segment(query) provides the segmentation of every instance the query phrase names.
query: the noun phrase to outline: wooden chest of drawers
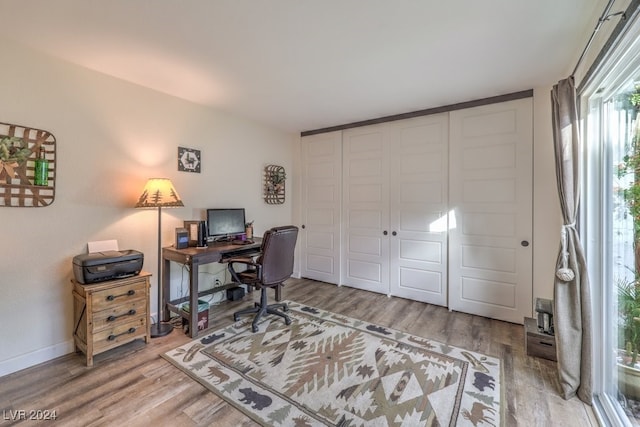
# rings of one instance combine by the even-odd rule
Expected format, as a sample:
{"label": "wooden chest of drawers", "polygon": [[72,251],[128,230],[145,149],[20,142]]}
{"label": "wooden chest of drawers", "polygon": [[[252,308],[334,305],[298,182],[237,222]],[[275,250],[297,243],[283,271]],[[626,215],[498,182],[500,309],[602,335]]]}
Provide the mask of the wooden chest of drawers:
{"label": "wooden chest of drawers", "polygon": [[149,299],[150,273],[143,272],[136,276],[93,284],[84,285],[72,279],[74,303],[74,330],[73,334],[76,350],[85,353],[87,366],[91,367],[95,355],[142,337],[148,344],[150,336],[149,307]]}

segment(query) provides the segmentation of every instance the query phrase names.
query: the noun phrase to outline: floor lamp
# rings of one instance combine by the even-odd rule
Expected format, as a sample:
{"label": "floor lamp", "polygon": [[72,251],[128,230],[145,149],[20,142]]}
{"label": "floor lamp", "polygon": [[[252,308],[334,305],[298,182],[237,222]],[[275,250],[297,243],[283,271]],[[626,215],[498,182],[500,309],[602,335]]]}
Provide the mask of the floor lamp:
{"label": "floor lamp", "polygon": [[150,178],[145,185],[143,192],[135,206],[137,208],[157,208],[158,212],[158,233],[157,252],[158,272],[157,276],[158,290],[158,305],[157,322],[150,327],[151,338],[164,336],[172,332],[173,326],[168,323],[164,323],[164,307],[163,303],[162,282],[161,231],[161,211],[163,207],[180,207],[184,206],[171,181],[166,178]]}

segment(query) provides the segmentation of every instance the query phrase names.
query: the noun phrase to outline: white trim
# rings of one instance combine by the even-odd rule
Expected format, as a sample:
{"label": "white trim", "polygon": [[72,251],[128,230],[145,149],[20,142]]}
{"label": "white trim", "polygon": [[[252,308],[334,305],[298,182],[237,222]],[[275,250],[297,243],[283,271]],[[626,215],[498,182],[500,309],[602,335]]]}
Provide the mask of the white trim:
{"label": "white trim", "polygon": [[587,263],[592,290],[593,332],[593,383],[594,411],[599,422],[603,425],[627,426],[631,425],[612,394],[617,381],[616,372],[611,373],[611,366],[615,366],[614,356],[611,352],[616,338],[611,336],[611,323],[614,316],[611,288],[605,284],[611,284],[613,279],[612,264],[613,260],[610,252],[612,231],[610,226],[612,211],[611,201],[604,194],[613,187],[611,180],[614,175],[611,147],[608,143],[604,121],[608,119],[603,106],[615,94],[619,92],[640,67],[640,58],[637,54],[640,50],[640,19],[635,19],[628,26],[625,34],[615,48],[608,53],[600,68],[586,87],[581,98],[584,135],[583,161],[584,171],[582,183],[581,233],[585,248]]}
{"label": "white trim", "polygon": [[[638,36],[640,33],[640,14],[635,17],[634,22],[629,23],[625,34],[614,50],[610,52],[602,62],[601,70],[596,74],[582,92],[581,99],[588,99],[597,93],[601,96],[605,98],[618,89],[619,81],[619,76],[629,74],[631,70],[635,68],[639,58],[633,54],[640,50],[640,39]],[[603,94],[598,92],[604,89]]]}
{"label": "white trim", "polygon": [[6,360],[0,362],[0,377],[31,367],[74,352],[75,350],[73,339],[47,347]]}

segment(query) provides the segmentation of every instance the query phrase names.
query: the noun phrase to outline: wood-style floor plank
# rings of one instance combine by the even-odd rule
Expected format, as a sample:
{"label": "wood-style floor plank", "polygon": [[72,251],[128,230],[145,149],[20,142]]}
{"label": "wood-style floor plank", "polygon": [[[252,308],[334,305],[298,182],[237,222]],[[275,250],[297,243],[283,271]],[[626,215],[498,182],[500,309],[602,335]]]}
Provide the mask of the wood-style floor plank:
{"label": "wood-style floor plank", "polygon": [[[181,329],[177,329],[166,337],[152,339],[149,345],[140,340],[95,356],[93,368],[86,368],[84,355],[73,354],[0,378],[0,425],[31,425],[27,422],[8,419],[17,410],[55,410],[58,417],[56,426],[164,426],[256,426],[255,422],[160,357],[163,353],[190,341]],[[305,279],[290,279],[283,291],[284,298],[460,347],[498,357],[503,360],[504,414],[505,426],[597,426],[591,407],[576,399],[566,401],[560,397],[555,362],[527,356],[524,351],[524,326],[451,311],[446,308]],[[221,328],[233,322],[232,313],[259,299],[259,292],[253,292],[240,301],[226,302],[211,308],[209,330]]]}

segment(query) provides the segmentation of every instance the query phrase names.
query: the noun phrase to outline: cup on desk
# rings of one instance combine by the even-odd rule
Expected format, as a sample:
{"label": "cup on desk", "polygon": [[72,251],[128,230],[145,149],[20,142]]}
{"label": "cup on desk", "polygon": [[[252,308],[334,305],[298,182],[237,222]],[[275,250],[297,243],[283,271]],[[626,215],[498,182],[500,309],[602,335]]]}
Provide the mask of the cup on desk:
{"label": "cup on desk", "polygon": [[245,233],[246,239],[252,239],[253,237],[253,226],[247,226],[245,229]]}

